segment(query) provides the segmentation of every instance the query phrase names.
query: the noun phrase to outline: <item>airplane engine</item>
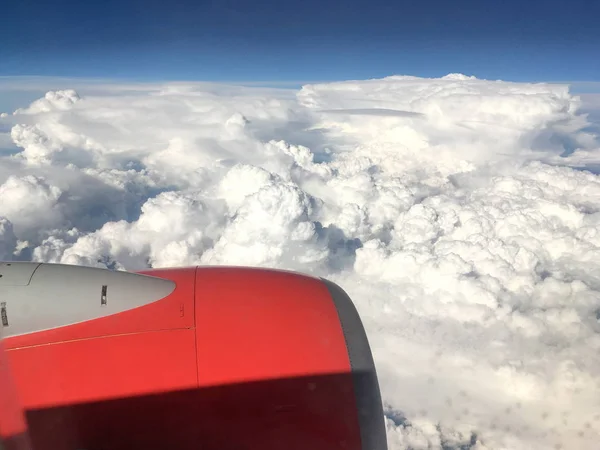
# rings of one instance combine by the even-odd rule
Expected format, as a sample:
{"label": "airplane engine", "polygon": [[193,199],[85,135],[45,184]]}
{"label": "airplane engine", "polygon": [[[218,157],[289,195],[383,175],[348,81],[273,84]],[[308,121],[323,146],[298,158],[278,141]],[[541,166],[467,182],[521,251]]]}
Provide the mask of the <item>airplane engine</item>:
{"label": "airplane engine", "polygon": [[[387,449],[380,391],[368,341],[358,314],[350,298],[338,285],[323,279],[286,271],[239,267],[193,267],[147,270],[136,273],[58,264],[9,262],[0,264],[0,295],[4,356],[12,372],[15,396],[24,410],[33,450],[197,449],[210,450],[245,449],[380,450]],[[11,422],[4,409],[0,413],[0,432],[6,441],[22,432],[18,418]]]}

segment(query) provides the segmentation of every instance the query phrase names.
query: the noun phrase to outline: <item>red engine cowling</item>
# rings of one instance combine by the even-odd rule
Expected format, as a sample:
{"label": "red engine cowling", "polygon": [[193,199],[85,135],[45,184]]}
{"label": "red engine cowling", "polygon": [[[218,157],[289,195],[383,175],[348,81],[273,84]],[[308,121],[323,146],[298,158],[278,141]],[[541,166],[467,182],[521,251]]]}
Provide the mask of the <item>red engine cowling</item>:
{"label": "red engine cowling", "polygon": [[[16,385],[16,393],[25,411],[34,450],[193,449],[246,449],[377,450],[387,448],[379,387],[367,338],[356,310],[346,293],[331,281],[290,272],[254,268],[206,267],[149,270],[137,273],[55,264],[23,263],[1,263],[0,291],[5,348]],[[0,412],[0,424],[7,423]]]}

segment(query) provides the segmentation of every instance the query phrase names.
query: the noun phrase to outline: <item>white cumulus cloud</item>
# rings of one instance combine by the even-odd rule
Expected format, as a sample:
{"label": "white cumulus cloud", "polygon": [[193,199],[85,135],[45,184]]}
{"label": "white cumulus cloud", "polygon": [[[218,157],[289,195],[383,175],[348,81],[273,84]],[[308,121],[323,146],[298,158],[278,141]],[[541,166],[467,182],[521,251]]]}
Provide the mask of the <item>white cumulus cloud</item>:
{"label": "white cumulus cloud", "polygon": [[3,147],[14,147],[0,155],[0,259],[26,259],[129,269],[204,264],[241,264],[292,269],[327,277],[341,284],[354,300],[365,323],[376,361],[385,407],[390,449],[595,449],[600,438],[600,213],[600,141],[578,99],[564,85],[487,81],[455,73],[436,80],[394,75],[383,79],[304,85],[299,91],[189,83],[125,86],[95,85],[84,95],[68,88],[52,92],[3,118]]}

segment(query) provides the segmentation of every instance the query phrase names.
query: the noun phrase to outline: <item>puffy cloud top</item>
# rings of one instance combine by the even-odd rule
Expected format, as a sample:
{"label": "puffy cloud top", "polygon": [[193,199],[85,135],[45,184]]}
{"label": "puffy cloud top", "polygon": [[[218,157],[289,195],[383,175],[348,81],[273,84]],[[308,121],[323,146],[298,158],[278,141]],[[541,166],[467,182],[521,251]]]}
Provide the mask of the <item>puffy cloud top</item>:
{"label": "puffy cloud top", "polygon": [[71,109],[74,104],[81,99],[75,90],[69,89],[65,90],[51,91],[47,92],[43,98],[37,100],[30,104],[30,107],[18,109],[14,112],[15,115],[22,114],[28,115],[54,111],[65,111]]}

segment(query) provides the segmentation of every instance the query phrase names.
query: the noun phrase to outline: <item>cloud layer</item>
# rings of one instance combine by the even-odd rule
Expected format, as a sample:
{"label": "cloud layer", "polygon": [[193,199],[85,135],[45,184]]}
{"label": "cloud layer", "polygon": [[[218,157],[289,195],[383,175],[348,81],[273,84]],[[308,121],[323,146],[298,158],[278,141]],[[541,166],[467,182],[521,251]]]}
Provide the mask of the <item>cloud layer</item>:
{"label": "cloud layer", "polygon": [[452,74],[436,80],[396,76],[383,79],[307,85],[298,91],[186,84],[114,89],[95,95],[80,95],[72,89],[53,91],[0,121],[0,258],[36,260],[129,269],[197,264],[237,264],[289,268],[328,277],[341,284],[355,301],[367,328],[382,385],[391,449],[596,449],[600,430],[600,177],[594,169],[600,160],[598,136],[566,86],[493,82]]}

